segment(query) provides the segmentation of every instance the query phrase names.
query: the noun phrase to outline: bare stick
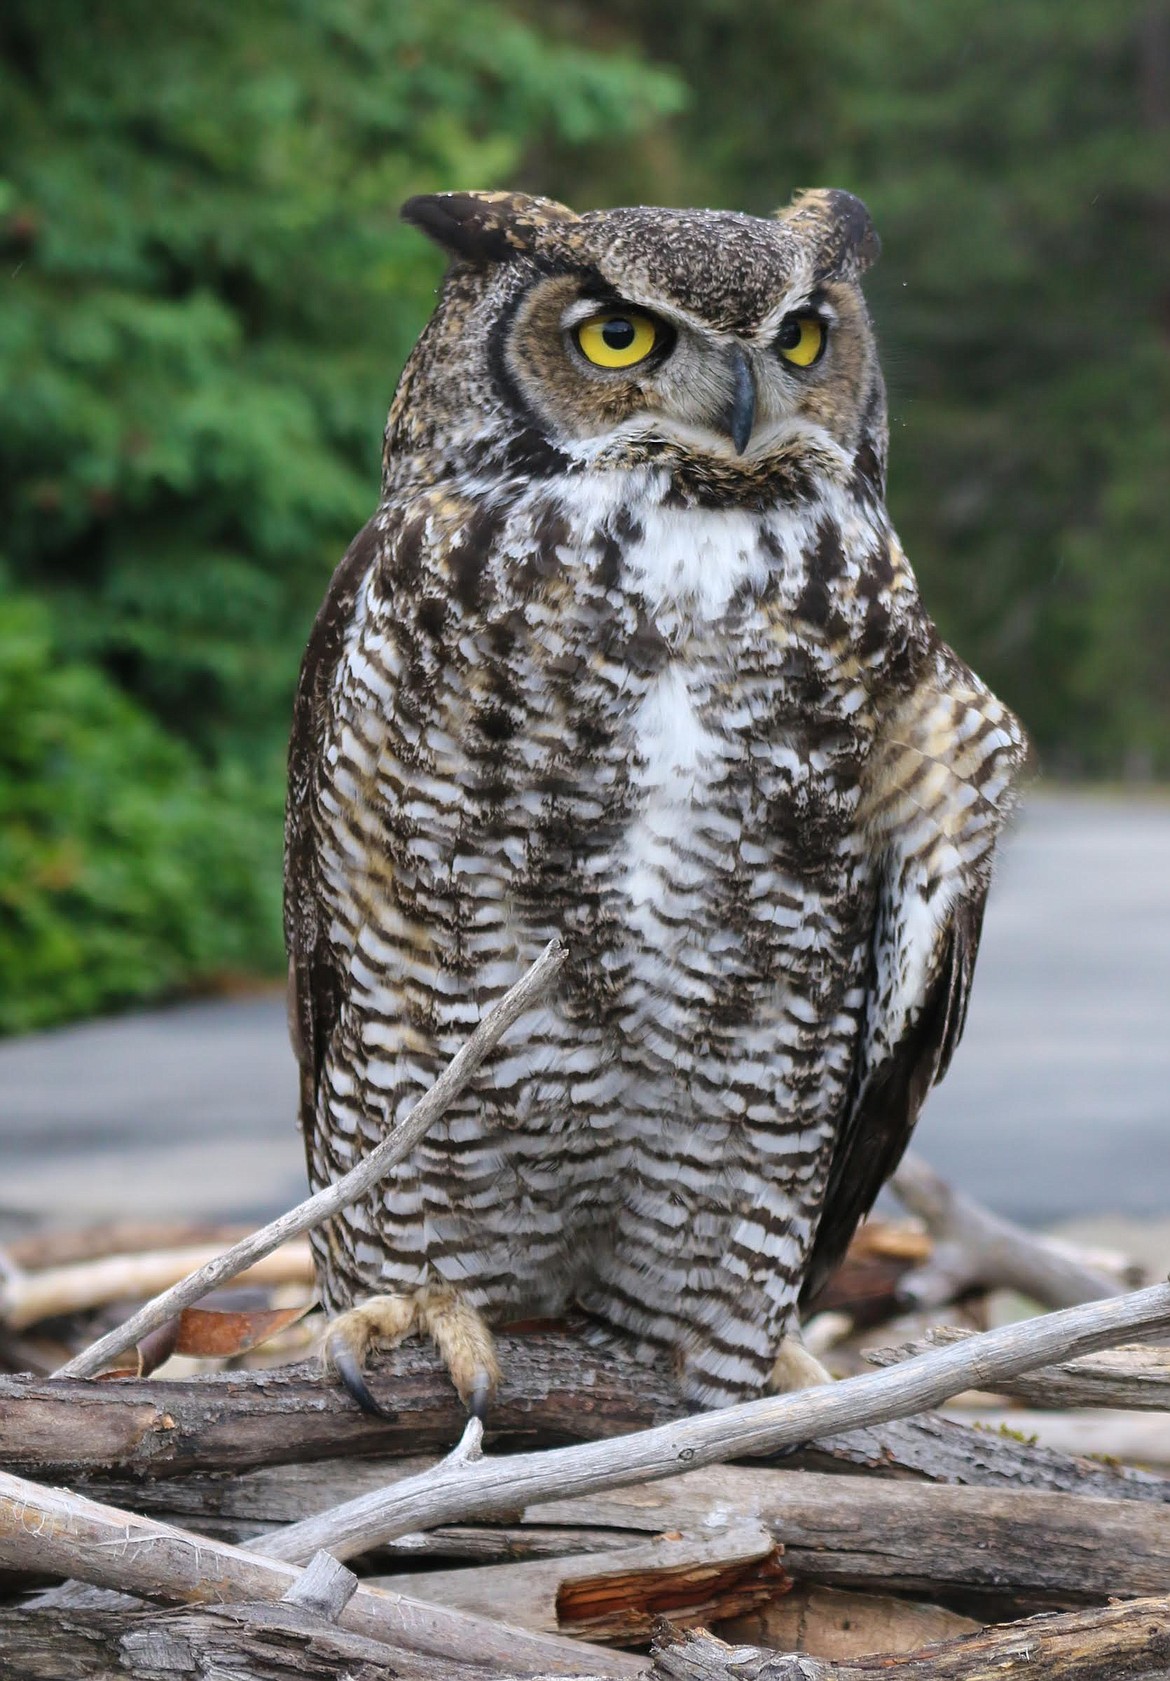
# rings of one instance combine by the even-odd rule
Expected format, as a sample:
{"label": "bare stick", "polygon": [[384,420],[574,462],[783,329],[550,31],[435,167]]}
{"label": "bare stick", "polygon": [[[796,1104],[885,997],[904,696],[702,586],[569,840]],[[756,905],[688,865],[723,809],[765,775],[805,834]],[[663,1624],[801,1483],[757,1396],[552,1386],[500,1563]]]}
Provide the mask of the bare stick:
{"label": "bare stick", "polygon": [[291,1238],[312,1229],[365,1194],[403,1160],[458,1095],[506,1031],[550,990],[568,955],[559,941],[554,940],[514,987],[491,1010],[433,1086],[395,1130],[344,1177],[238,1243],[160,1295],[119,1326],[61,1367],[55,1376],[91,1377],[142,1337]]}
{"label": "bare stick", "polygon": [[899,1293],[922,1306],[945,1305],[970,1284],[1012,1288],[1047,1307],[1059,1309],[1122,1294],[1123,1284],[1084,1265],[1055,1243],[1008,1222],[951,1187],[918,1156],[906,1154],[890,1185],[908,1210],[922,1219],[937,1245],[931,1261],[900,1279]]}
{"label": "bare stick", "polygon": [[[1011,1395],[1042,1409],[1101,1407],[1134,1410],[1170,1411],[1170,1348],[1125,1347],[1109,1350],[1090,1357],[1043,1368],[994,1384],[992,1392]],[[974,1333],[961,1327],[942,1326],[930,1330],[924,1338],[904,1345],[865,1350],[865,1359],[874,1366],[888,1367],[937,1347],[951,1346],[969,1340]]]}
{"label": "bare stick", "polygon": [[[202,1245],[106,1257],[14,1276],[0,1284],[0,1319],[15,1330],[26,1328],[44,1319],[155,1293],[219,1259],[221,1248]],[[290,1243],[248,1267],[240,1282],[257,1285],[293,1283],[311,1285],[315,1274],[308,1243]]]}
{"label": "bare stick", "polygon": [[256,1551],[291,1560],[307,1559],[322,1546],[344,1559],[406,1532],[657,1478],[746,1455],[769,1453],[814,1439],[818,1434],[844,1431],[900,1417],[940,1404],[955,1393],[1126,1340],[1134,1334],[1170,1326],[1170,1285],[1160,1286],[1011,1325],[882,1371],[788,1395],[774,1396],[605,1442],[435,1469],[385,1490],[353,1500],[257,1542]]}
{"label": "bare stick", "polygon": [[[68,1574],[89,1583],[166,1602],[279,1600],[299,1585],[305,1573],[290,1566],[57,1489],[50,1489],[0,1472],[0,1563],[27,1571]],[[538,1635],[359,1585],[338,1613],[341,1627],[412,1650],[546,1675],[631,1677],[645,1668],[638,1660],[550,1635]]]}

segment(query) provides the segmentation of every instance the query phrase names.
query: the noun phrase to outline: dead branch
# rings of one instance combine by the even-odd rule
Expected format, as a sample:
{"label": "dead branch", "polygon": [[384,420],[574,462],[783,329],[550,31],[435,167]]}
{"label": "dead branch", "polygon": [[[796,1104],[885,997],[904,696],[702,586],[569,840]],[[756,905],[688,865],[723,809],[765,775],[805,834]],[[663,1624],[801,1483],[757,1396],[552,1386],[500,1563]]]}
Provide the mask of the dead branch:
{"label": "dead branch", "polygon": [[1160,1285],[1115,1300],[1101,1301],[1000,1328],[888,1369],[793,1394],[772,1397],[679,1421],[616,1440],[453,1466],[444,1463],[383,1493],[362,1497],[257,1542],[258,1549],[275,1557],[303,1559],[322,1548],[347,1558],[403,1533],[676,1474],[680,1471],[809,1442],[821,1434],[849,1430],[918,1412],[966,1389],[1091,1351],[1170,1324],[1170,1286]]}
{"label": "dead branch", "polygon": [[92,1376],[145,1335],[294,1236],[302,1235],[362,1196],[408,1154],[461,1091],[506,1031],[549,992],[568,955],[560,942],[554,939],[516,985],[494,1006],[436,1082],[398,1127],[347,1175],[235,1245],[145,1305],[129,1319],[61,1367],[56,1376]]}
{"label": "dead branch", "polygon": [[[211,1603],[223,1601],[279,1600],[297,1585],[303,1573],[297,1568],[56,1489],[48,1489],[0,1472],[0,1564],[30,1572],[70,1576],[94,1585],[166,1602]],[[362,1636],[424,1654],[533,1674],[628,1676],[642,1672],[637,1660],[556,1638],[525,1633],[496,1622],[448,1612],[415,1600],[359,1586],[340,1613],[340,1625]]]}
{"label": "dead branch", "polygon": [[337,1627],[313,1613],[287,1603],[247,1602],[163,1610],[128,1607],[22,1609],[0,1608],[0,1672],[14,1681],[53,1681],[65,1675],[72,1681],[226,1681],[227,1677],[247,1677],[249,1681],[339,1681],[340,1676],[369,1681],[408,1676],[411,1681],[516,1681],[532,1672],[515,1665],[509,1671],[411,1651]]}
{"label": "dead branch", "polygon": [[902,1277],[898,1288],[903,1299],[921,1307],[946,1305],[974,1285],[1011,1288],[1047,1307],[1058,1309],[1121,1294],[1125,1285],[1082,1264],[1062,1246],[1011,1223],[951,1187],[915,1153],[906,1154],[890,1185],[906,1208],[923,1220],[936,1245],[931,1261]]}
{"label": "dead branch", "polygon": [[[1170,1410],[1170,1348],[1134,1346],[1115,1348],[1073,1361],[1018,1375],[995,1386],[993,1392],[1012,1395],[1042,1409],[1076,1407],[1107,1407],[1136,1410]],[[923,1339],[903,1345],[865,1350],[868,1363],[884,1368],[937,1347],[951,1346],[969,1339],[972,1333],[964,1328],[946,1326],[930,1330]]]}
{"label": "dead branch", "polygon": [[1170,1601],[1160,1596],[1070,1615],[1044,1615],[982,1631],[902,1655],[878,1655],[839,1663],[726,1644],[708,1633],[663,1633],[657,1646],[650,1681],[1000,1681],[1017,1673],[1031,1681],[1156,1681],[1170,1670]]}
{"label": "dead branch", "polygon": [[[32,1272],[14,1271],[0,1285],[0,1320],[18,1331],[51,1317],[154,1294],[215,1262],[222,1251],[218,1246],[201,1246],[110,1256]],[[308,1242],[290,1242],[252,1264],[237,1278],[240,1285],[314,1284],[313,1264]]]}

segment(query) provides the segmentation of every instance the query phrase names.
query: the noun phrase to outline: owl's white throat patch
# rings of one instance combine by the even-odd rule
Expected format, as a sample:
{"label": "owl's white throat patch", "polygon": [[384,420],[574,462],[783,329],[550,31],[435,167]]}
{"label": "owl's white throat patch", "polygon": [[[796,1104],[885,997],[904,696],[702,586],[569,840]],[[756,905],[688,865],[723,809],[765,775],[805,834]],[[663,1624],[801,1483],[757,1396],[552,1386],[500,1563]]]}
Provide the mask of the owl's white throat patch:
{"label": "owl's white throat patch", "polygon": [[757,514],[736,510],[673,509],[660,507],[647,510],[640,518],[641,536],[630,545],[624,558],[627,581],[642,594],[652,614],[685,614],[701,622],[721,618],[742,588],[762,589],[769,567],[759,547],[760,520]]}

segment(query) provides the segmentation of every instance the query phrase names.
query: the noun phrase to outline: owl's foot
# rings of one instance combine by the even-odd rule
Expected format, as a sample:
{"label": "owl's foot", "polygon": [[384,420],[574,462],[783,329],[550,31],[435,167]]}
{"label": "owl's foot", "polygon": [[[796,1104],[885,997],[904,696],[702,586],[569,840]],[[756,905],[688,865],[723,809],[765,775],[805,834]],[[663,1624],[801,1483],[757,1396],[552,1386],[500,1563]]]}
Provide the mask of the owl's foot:
{"label": "owl's foot", "polygon": [[819,1386],[833,1381],[831,1375],[804,1346],[798,1335],[790,1333],[781,1340],[769,1380],[769,1389],[775,1393],[785,1393]]}
{"label": "owl's foot", "polygon": [[415,1329],[432,1338],[469,1413],[482,1421],[500,1377],[492,1336],[479,1312],[449,1289],[426,1287],[411,1294],[378,1296],[346,1311],[329,1325],[323,1352],[352,1398],[363,1410],[381,1418],[397,1416],[378,1403],[365,1381],[364,1366],[371,1347],[393,1348]]}

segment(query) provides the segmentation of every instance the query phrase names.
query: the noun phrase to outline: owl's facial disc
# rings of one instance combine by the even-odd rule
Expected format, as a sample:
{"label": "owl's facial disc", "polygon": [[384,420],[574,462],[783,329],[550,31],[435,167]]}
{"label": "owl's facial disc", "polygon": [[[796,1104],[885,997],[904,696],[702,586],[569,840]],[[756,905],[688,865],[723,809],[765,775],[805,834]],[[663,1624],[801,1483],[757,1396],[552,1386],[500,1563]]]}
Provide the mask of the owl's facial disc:
{"label": "owl's facial disc", "polygon": [[[583,446],[593,458],[610,440],[628,450],[665,441],[692,455],[720,459],[765,458],[782,430],[789,438],[828,372],[838,315],[822,296],[777,310],[750,336],[711,329],[670,304],[651,305],[587,289],[578,277],[565,275],[538,279],[520,300],[502,341],[503,362],[514,391],[560,449]],[[809,422],[821,430],[821,416],[810,411]]]}

